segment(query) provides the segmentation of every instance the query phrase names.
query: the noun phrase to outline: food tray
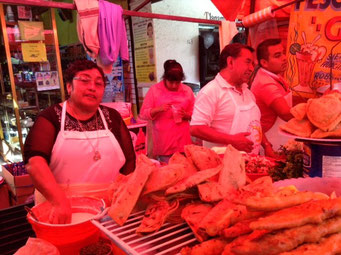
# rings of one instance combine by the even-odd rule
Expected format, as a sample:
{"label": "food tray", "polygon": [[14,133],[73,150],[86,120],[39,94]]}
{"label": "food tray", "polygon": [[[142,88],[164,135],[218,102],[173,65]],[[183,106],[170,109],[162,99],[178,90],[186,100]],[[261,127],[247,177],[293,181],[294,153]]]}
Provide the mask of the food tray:
{"label": "food tray", "polygon": [[170,255],[179,254],[181,248],[188,246],[192,246],[198,243],[193,233],[189,227],[185,222],[178,224],[168,223],[164,223],[160,230],[151,234],[142,236],[136,234],[136,230],[140,225],[145,212],[143,211],[131,214],[124,226],[119,226],[116,222],[111,219],[101,222],[95,220],[91,221],[105,234],[111,239],[111,241],[127,254],[132,255]]}
{"label": "food tray", "polygon": [[291,138],[301,142],[307,142],[324,143],[340,143],[341,145],[341,139],[336,139],[338,138],[333,139],[329,138],[317,138],[301,137],[291,134],[282,130],[279,130],[278,133]]}

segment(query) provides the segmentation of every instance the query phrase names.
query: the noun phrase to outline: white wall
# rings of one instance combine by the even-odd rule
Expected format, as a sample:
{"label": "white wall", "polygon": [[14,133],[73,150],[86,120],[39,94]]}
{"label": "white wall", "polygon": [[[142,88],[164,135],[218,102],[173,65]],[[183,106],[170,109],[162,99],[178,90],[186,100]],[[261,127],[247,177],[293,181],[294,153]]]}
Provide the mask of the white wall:
{"label": "white wall", "polygon": [[[173,21],[157,19],[153,20],[154,25],[155,43],[156,65],[157,80],[160,81],[160,79],[163,74],[163,63],[168,59],[176,59],[183,67],[186,77],[186,82],[199,83],[199,65],[198,46],[199,24],[197,23]],[[217,18],[222,17],[221,14],[210,0],[164,0],[159,2],[152,4],[152,11],[153,13],[196,18],[209,19],[207,13],[208,12],[213,16]]]}

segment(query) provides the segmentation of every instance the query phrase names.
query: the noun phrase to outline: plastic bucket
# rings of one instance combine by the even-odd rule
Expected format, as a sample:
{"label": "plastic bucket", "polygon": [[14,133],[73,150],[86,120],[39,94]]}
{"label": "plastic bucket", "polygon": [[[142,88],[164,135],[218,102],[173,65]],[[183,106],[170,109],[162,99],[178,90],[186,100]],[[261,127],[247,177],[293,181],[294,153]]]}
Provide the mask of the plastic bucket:
{"label": "plastic bucket", "polygon": [[100,230],[95,225],[91,223],[91,219],[100,214],[105,206],[104,200],[88,197],[71,197],[72,216],[73,219],[71,224],[53,224],[47,223],[50,210],[51,210],[51,204],[47,201],[44,202],[33,207],[32,210],[35,215],[40,221],[37,221],[28,213],[27,218],[31,225],[37,237],[45,240],[56,246],[62,255],[78,255],[81,248],[89,244],[97,242],[100,235]]}
{"label": "plastic bucket", "polygon": [[321,144],[317,143],[304,143],[304,154],[303,161],[304,177],[341,177],[341,167],[340,169],[341,161],[341,148],[340,144],[336,143],[331,143],[329,144],[325,143]]}

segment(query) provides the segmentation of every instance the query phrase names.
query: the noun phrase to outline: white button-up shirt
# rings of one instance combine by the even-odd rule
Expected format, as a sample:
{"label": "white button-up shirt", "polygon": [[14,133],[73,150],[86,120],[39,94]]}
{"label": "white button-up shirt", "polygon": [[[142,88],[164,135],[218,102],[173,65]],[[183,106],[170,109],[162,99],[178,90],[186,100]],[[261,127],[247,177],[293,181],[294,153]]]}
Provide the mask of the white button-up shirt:
{"label": "white button-up shirt", "polygon": [[247,88],[247,84],[242,84],[242,92],[238,91],[235,87],[231,85],[218,73],[214,79],[201,89],[196,98],[192,118],[190,124],[191,126],[198,125],[206,125],[221,133],[229,134],[231,129],[236,108],[228,91],[233,95],[238,105],[245,105],[250,99],[256,101],[251,91]]}

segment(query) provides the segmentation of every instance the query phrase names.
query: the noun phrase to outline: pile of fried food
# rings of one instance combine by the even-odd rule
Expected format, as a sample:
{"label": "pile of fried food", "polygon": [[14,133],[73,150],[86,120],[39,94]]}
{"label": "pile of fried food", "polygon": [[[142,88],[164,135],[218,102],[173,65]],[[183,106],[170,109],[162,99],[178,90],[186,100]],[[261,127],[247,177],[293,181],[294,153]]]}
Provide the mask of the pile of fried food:
{"label": "pile of fried food", "polygon": [[186,247],[181,250],[181,255],[250,254],[312,254],[317,255],[341,253],[341,198],[337,198],[334,193],[329,196],[325,194],[316,192],[301,192],[292,186],[280,188],[275,188],[270,177],[266,176],[249,183],[246,177],[244,159],[240,152],[231,146],[227,146],[223,160],[212,150],[194,145],[185,146],[185,156],[179,153],[174,154],[168,165],[160,167],[143,155],[138,156],[136,169],[130,176],[120,176],[112,186],[110,190],[112,201],[108,214],[119,225],[124,225],[132,211],[139,206],[146,209],[144,217],[136,232],[143,235],[158,231],[166,221],[176,223],[184,221],[189,225],[200,244],[193,247]]}
{"label": "pile of fried food", "polygon": [[290,111],[294,117],[286,123],[279,127],[284,131],[301,137],[312,138],[341,138],[341,93],[334,91],[332,93],[326,94],[319,98],[310,99],[305,103],[300,103],[293,107]]}
{"label": "pile of fried food", "polygon": [[245,158],[246,172],[248,174],[266,174],[272,169],[273,169],[276,164],[275,160],[273,160],[270,158],[264,156],[256,155],[245,154],[244,157]]}

